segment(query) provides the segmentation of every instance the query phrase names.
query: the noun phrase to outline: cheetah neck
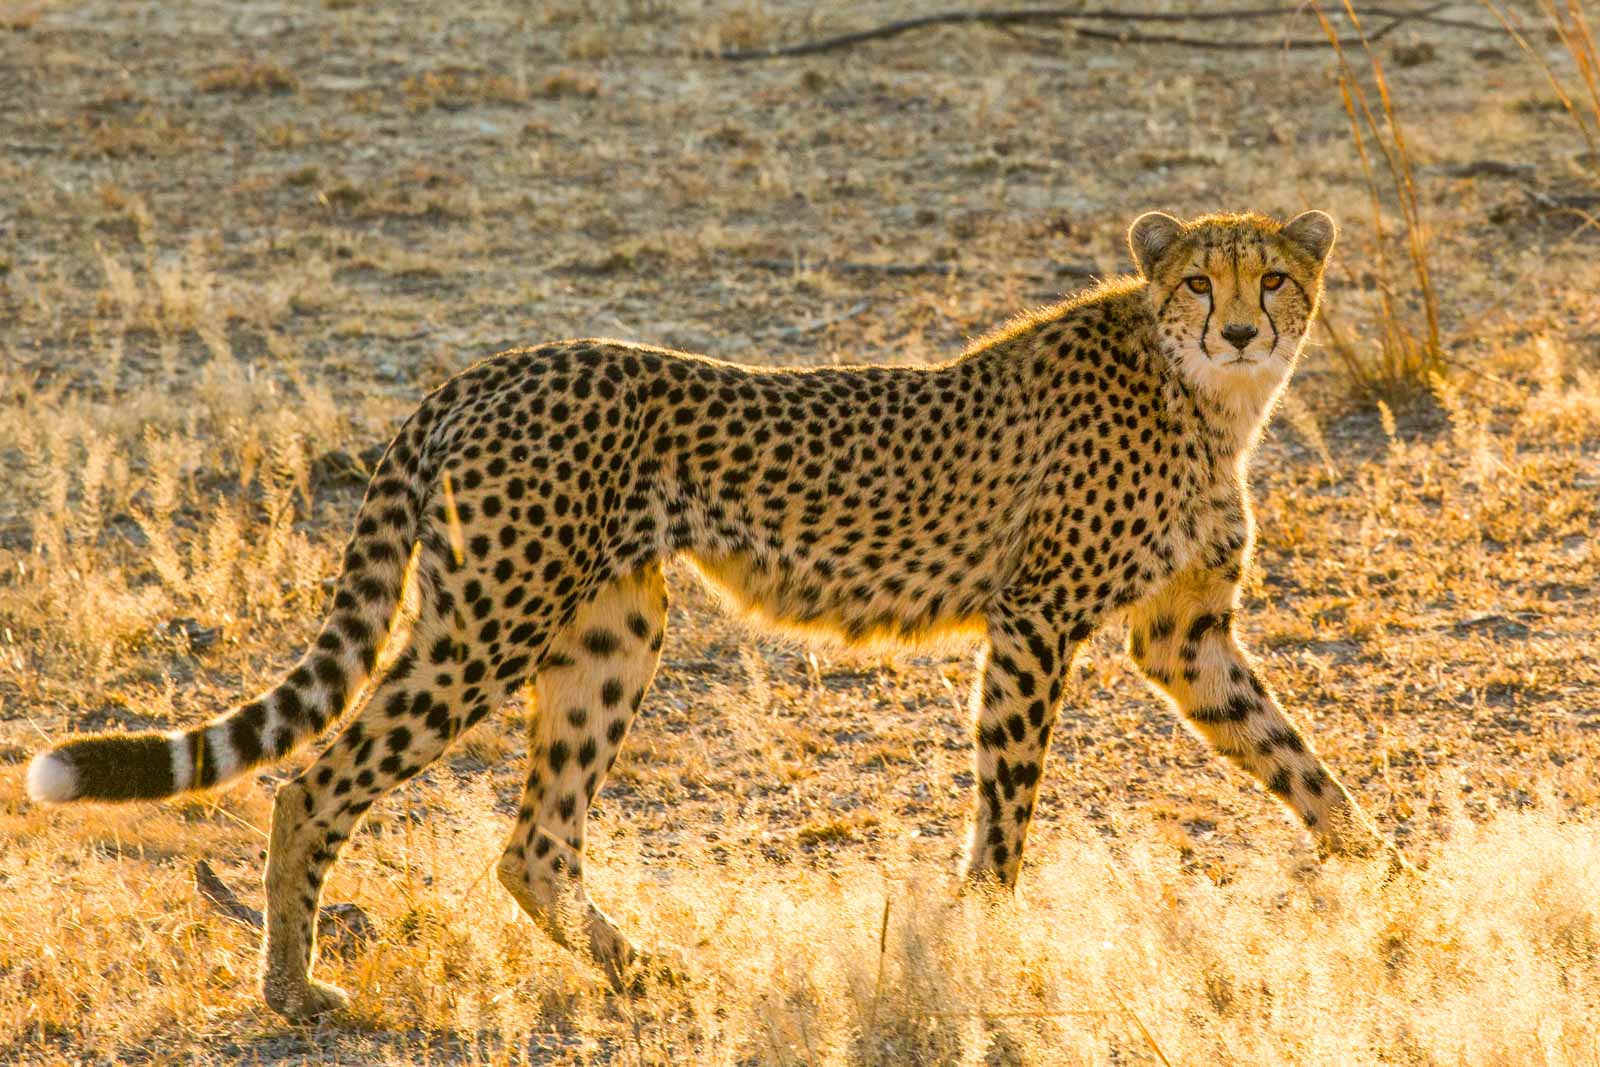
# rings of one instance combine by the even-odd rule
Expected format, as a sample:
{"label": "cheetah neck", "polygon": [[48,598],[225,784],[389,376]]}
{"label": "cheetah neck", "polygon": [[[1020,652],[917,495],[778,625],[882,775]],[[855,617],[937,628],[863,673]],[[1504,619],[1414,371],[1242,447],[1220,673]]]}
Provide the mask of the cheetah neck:
{"label": "cheetah neck", "polygon": [[1252,374],[1233,373],[1225,378],[1215,368],[1174,365],[1169,361],[1168,407],[1177,406],[1192,419],[1199,434],[1218,463],[1241,467],[1258,442],[1290,375],[1289,368],[1268,369]]}

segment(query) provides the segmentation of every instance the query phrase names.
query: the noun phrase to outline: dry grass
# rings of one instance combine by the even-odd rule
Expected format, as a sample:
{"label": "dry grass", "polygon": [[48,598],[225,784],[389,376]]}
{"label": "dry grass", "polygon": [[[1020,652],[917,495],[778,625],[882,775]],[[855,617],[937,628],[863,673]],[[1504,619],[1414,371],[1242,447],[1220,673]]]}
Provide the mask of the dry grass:
{"label": "dry grass", "polygon": [[[1509,5],[1484,0],[1484,6],[1490,10],[1534,66],[1542,73],[1555,97],[1588,145],[1590,168],[1600,164],[1600,54],[1582,0],[1571,0],[1558,4],[1551,0],[1540,0],[1536,7],[1541,18],[1529,18]],[[1571,66],[1550,60],[1536,42],[1541,30],[1554,34],[1565,51]]]}
{"label": "dry grass", "polygon": [[263,93],[291,93],[299,89],[299,79],[292,71],[277,63],[243,59],[209,69],[195,83],[200,91],[210,93],[231,93],[247,96]]}
{"label": "dry grass", "polygon": [[329,892],[361,904],[383,923],[385,941],[360,958],[323,958],[322,973],[357,993],[351,1014],[314,1032],[246,1022],[256,1015],[255,937],[196,904],[181,856],[220,856],[238,880],[258,867],[240,823],[266,819],[265,797],[169,813],[98,811],[41,825],[19,813],[4,816],[7,832],[28,831],[5,858],[9,911],[43,917],[5,930],[17,960],[0,979],[0,1024],[27,1056],[66,1053],[114,1060],[151,1045],[218,1058],[296,1056],[314,1047],[330,1059],[412,1063],[423,1056],[486,1062],[787,1063],[1177,1063],[1592,1063],[1599,1032],[1592,1009],[1600,995],[1600,930],[1590,889],[1600,877],[1600,846],[1592,829],[1541,807],[1475,820],[1448,804],[1425,884],[1386,891],[1368,871],[1303,871],[1281,857],[1251,856],[1220,877],[1180,867],[1160,840],[1103,841],[1073,818],[1062,823],[1073,839],[1039,847],[1019,901],[957,898],[952,882],[903,849],[882,860],[844,859],[826,873],[742,854],[721,861],[688,847],[669,872],[649,865],[631,833],[609,825],[592,847],[603,860],[600,889],[651,943],[678,947],[689,960],[690,983],[631,1003],[604,996],[594,973],[536,936],[484,874],[497,843],[480,812],[492,798],[480,784],[424,787],[405,805],[425,821],[382,820],[353,844]]}
{"label": "dry grass", "polygon": [[[1372,257],[1365,262],[1375,283],[1376,306],[1369,309],[1367,337],[1348,337],[1336,324],[1339,318],[1329,306],[1321,318],[1332,343],[1331,348],[1357,394],[1370,401],[1396,402],[1415,398],[1443,368],[1439,298],[1430,267],[1429,233],[1410,149],[1383,64],[1349,0],[1342,7],[1361,44],[1360,64],[1371,79],[1359,75],[1341,41],[1341,28],[1318,6],[1317,14],[1337,63],[1340,95],[1369,197]],[[1384,211],[1387,198],[1397,207],[1399,234],[1394,234]],[[1395,262],[1395,244],[1403,250],[1404,267]]]}
{"label": "dry grass", "polygon": [[[311,635],[361,487],[361,455],[443,376],[498,347],[546,337],[603,333],[781,364],[939,359],[1007,314],[1078,284],[1058,264],[1124,268],[1123,227],[1140,210],[1328,207],[1345,221],[1331,297],[1345,345],[1361,360],[1381,358],[1385,292],[1406,317],[1404,245],[1385,268],[1335,57],[1092,47],[1067,37],[942,30],[817,60],[735,68],[681,58],[709,42],[754,43],[909,13],[907,5],[584,2],[443,18],[431,6],[338,2],[145,17],[120,4],[34,5],[4,24],[23,42],[0,61],[0,522],[0,1061],[880,1064],[1600,1064],[1600,703],[1600,320],[1594,227],[1539,200],[1591,192],[1580,128],[1516,41],[1433,28],[1375,46],[1402,133],[1438,307],[1440,362],[1418,403],[1377,406],[1323,349],[1313,350],[1255,470],[1262,543],[1239,627],[1277,691],[1427,880],[1386,889],[1362,868],[1311,865],[1302,835],[1143,692],[1105,634],[1074,677],[1016,902],[957,897],[952,876],[971,788],[964,696],[973,674],[965,651],[866,659],[778,644],[727,619],[679,572],[662,673],[598,807],[590,875],[596,895],[642,942],[679,951],[692,981],[626,1002],[517,915],[490,870],[519,794],[524,707],[506,708],[421,779],[380,805],[331,877],[328,898],[359,902],[384,932],[373,948],[319,966],[356,994],[352,1014],[311,1029],[282,1025],[256,998],[256,937],[204,907],[189,878],[204,857],[255,904],[271,789],[294,763],[215,795],[149,808],[40,811],[23,801],[21,767],[29,752],[76,729],[190,724],[276,676]],[[1567,36],[1523,35],[1563,85],[1587,85]],[[285,93],[253,76],[194,92],[241,55],[296,79]],[[1409,218],[1393,182],[1377,181],[1382,219]],[[1376,83],[1352,55],[1345,85]],[[939,265],[943,275],[859,268]]]}

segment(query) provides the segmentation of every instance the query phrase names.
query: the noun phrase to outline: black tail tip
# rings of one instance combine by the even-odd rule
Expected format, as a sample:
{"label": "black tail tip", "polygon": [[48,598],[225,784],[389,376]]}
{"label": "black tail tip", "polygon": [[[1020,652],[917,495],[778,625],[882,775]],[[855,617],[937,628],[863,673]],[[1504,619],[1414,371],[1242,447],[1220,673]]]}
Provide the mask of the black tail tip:
{"label": "black tail tip", "polygon": [[35,757],[29,764],[26,779],[27,793],[34,802],[56,804],[79,800],[125,801],[155,799],[172,795],[175,791],[171,740],[162,734],[98,735],[77,739]]}

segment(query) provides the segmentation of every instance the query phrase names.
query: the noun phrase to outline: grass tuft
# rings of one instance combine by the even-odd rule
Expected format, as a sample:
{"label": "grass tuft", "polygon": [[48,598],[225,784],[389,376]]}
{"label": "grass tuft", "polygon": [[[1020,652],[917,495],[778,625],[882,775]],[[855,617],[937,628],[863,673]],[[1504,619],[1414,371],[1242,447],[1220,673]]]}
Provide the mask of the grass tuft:
{"label": "grass tuft", "polygon": [[243,59],[231,63],[215,67],[203,73],[196,83],[200,91],[207,93],[229,93],[242,96],[252,96],[260,94],[283,94],[296,92],[300,85],[299,77],[291,70],[277,63]]}
{"label": "grass tuft", "polygon": [[[1361,65],[1370,76],[1370,90],[1352,62],[1336,26],[1318,4],[1314,7],[1330,44],[1337,68],[1341,101],[1368,194],[1371,230],[1370,242],[1362,248],[1375,290],[1376,306],[1367,308],[1355,332],[1347,332],[1329,308],[1321,316],[1333,352],[1350,384],[1363,396],[1392,402],[1415,399],[1443,367],[1438,296],[1430,263],[1429,237],[1410,150],[1380,57],[1368,40],[1351,0],[1343,0],[1345,15],[1361,41]],[[1387,198],[1399,212],[1398,227],[1392,225],[1384,207]],[[1358,260],[1346,254],[1342,259],[1346,270]]]}

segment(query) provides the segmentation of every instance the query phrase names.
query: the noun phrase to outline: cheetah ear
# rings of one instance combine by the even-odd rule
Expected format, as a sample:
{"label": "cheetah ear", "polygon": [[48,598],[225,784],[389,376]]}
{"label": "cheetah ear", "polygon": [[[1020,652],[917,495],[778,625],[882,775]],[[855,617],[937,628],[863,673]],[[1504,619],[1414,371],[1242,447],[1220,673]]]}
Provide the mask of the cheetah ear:
{"label": "cheetah ear", "polygon": [[1284,225],[1281,234],[1309,254],[1319,265],[1325,262],[1336,240],[1337,228],[1331,216],[1321,210],[1309,210],[1297,216]]}
{"label": "cheetah ear", "polygon": [[1141,273],[1147,279],[1151,278],[1156,265],[1183,231],[1183,222],[1162,212],[1152,211],[1142,215],[1135,220],[1129,229],[1128,238],[1129,247]]}

